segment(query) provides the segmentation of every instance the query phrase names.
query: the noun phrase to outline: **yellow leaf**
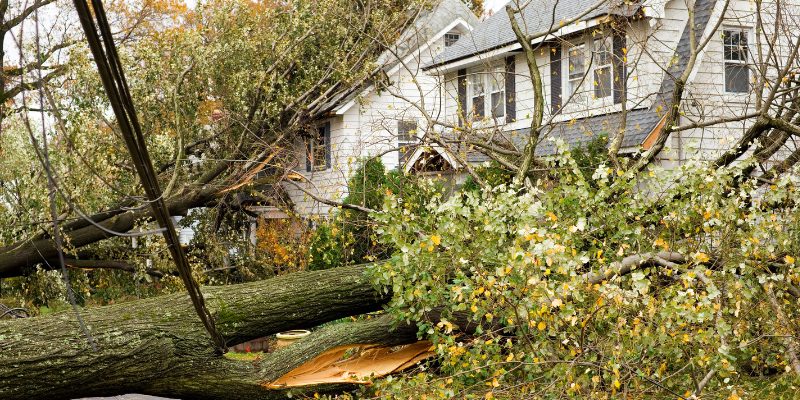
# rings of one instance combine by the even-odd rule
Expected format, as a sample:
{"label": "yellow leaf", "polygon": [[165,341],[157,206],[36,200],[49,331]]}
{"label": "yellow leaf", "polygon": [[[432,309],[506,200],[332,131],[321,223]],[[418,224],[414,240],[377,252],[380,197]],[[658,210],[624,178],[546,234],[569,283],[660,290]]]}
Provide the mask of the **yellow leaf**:
{"label": "yellow leaf", "polygon": [[474,304],[473,304],[470,309],[474,314],[475,311],[476,313],[478,309],[476,305]]}
{"label": "yellow leaf", "polygon": [[619,380],[614,380],[613,385],[616,389],[619,389],[621,386],[621,382],[620,384]]}
{"label": "yellow leaf", "polygon": [[710,259],[710,257],[706,254],[702,252],[699,252],[694,255],[694,258],[697,262],[704,263],[708,262]]}
{"label": "yellow leaf", "polygon": [[784,257],[784,261],[788,264],[794,264],[795,262],[795,258],[789,255],[787,255]]}

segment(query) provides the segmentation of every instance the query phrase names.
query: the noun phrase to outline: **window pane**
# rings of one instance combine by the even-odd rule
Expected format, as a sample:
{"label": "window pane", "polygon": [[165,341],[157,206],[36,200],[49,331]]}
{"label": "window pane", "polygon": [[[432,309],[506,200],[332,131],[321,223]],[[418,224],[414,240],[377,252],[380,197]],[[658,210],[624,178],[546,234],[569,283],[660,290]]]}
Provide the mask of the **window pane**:
{"label": "window pane", "polygon": [[479,119],[485,117],[485,107],[484,96],[472,97],[472,111],[475,119]]}
{"label": "window pane", "polygon": [[725,88],[727,92],[740,93],[745,93],[749,91],[749,70],[747,66],[743,64],[725,64]]}
{"label": "window pane", "polygon": [[499,117],[503,117],[505,112],[504,92],[496,92],[491,94],[492,104],[492,116],[497,118]]}
{"label": "window pane", "polygon": [[325,141],[326,137],[324,132],[326,131],[324,126],[318,128],[317,135],[314,139],[311,145],[312,151],[312,158],[311,162],[313,167],[316,169],[324,169],[327,167],[326,162],[326,151],[327,147]]}
{"label": "window pane", "polygon": [[398,121],[398,140],[407,142],[412,141],[416,139],[416,135],[417,123],[414,121]]}
{"label": "window pane", "polygon": [[610,96],[611,92],[611,67],[604,67],[602,68],[596,68],[594,72],[594,94],[596,98],[601,98],[605,97]]}
{"label": "window pane", "polygon": [[485,74],[479,73],[475,73],[470,75],[469,76],[469,84],[470,92],[472,96],[484,94],[483,75]]}
{"label": "window pane", "polygon": [[585,69],[585,64],[583,51],[583,47],[581,46],[579,47],[575,47],[569,50],[569,63],[568,65],[569,69],[568,74],[570,80],[582,77],[584,73]]}
{"label": "window pane", "polygon": [[612,50],[612,45],[611,38],[607,38],[603,39],[594,41],[595,49],[595,57],[594,61],[595,65],[600,66],[607,65],[611,63]]}
{"label": "window pane", "polygon": [[730,61],[746,61],[747,57],[748,47],[747,32],[740,30],[723,30],[723,41],[724,59]]}
{"label": "window pane", "polygon": [[451,46],[457,42],[460,37],[460,35],[458,34],[452,33],[448,33],[444,35],[445,47],[447,47]]}
{"label": "window pane", "polygon": [[492,93],[504,90],[505,86],[505,72],[500,69],[494,71],[489,77],[488,87]]}

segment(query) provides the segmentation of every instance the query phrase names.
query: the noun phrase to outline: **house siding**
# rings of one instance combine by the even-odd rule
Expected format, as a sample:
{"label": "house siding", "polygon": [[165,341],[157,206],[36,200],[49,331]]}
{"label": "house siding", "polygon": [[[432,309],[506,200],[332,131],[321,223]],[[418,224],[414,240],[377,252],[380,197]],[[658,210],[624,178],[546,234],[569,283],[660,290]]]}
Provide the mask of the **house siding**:
{"label": "house siding", "polygon": [[[444,41],[441,37],[425,49],[418,52],[389,77],[391,85],[383,90],[372,90],[366,95],[356,100],[356,104],[341,115],[330,118],[332,143],[332,165],[330,170],[306,172],[299,162],[293,169],[305,177],[308,182],[296,182],[304,189],[319,197],[339,202],[347,196],[347,182],[363,160],[379,155],[387,171],[399,167],[397,123],[400,119],[418,121],[418,132],[425,130],[423,114],[416,108],[423,105],[430,115],[442,115],[443,105],[440,78],[423,72],[421,66],[431,61],[444,48]],[[295,213],[304,217],[327,216],[333,207],[318,202],[291,183],[285,183],[284,188],[295,205]],[[299,139],[295,146],[297,160],[305,160],[305,146]]]}

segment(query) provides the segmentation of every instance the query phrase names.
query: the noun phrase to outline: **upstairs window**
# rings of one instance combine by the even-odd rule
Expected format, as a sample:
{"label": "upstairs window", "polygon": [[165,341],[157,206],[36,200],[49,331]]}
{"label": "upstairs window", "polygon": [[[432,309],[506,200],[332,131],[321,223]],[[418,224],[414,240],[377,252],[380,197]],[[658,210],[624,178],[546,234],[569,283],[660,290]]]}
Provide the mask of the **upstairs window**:
{"label": "upstairs window", "polygon": [[501,118],[505,116],[506,97],[505,88],[506,84],[505,79],[505,70],[501,67],[493,68],[486,72],[475,73],[469,76],[469,83],[468,88],[470,104],[468,109],[472,111],[473,120],[480,120],[487,116],[494,118]]}
{"label": "upstairs window", "polygon": [[729,93],[745,93],[749,91],[750,87],[749,69],[747,65],[748,57],[748,31],[744,29],[723,29],[723,36],[724,69],[725,91]]}
{"label": "upstairs window", "polygon": [[585,62],[584,45],[579,45],[569,48],[568,53],[567,93],[566,99],[569,99],[572,95],[572,101],[578,101],[582,99],[582,93],[580,90],[580,86],[584,77],[586,69]]}
{"label": "upstairs window", "polygon": [[470,110],[474,119],[481,119],[486,116],[485,109],[485,95],[484,74],[480,73],[474,73],[469,75],[468,82],[468,89],[470,104],[469,110]]}
{"label": "upstairs window", "polygon": [[330,168],[331,164],[330,139],[330,124],[328,123],[318,127],[314,135],[306,141],[306,171],[321,171]]}
{"label": "upstairs window", "polygon": [[456,33],[446,33],[444,36],[444,43],[445,47],[449,47],[456,43],[460,38],[460,34]]}
{"label": "upstairs window", "polygon": [[594,97],[599,99],[611,96],[612,92],[612,53],[613,45],[611,36],[603,39],[595,40],[594,43],[593,68],[594,88]]}
{"label": "upstairs window", "polygon": [[398,121],[398,146],[399,166],[402,167],[412,153],[417,142],[417,121]]}
{"label": "upstairs window", "polygon": [[491,114],[493,118],[500,118],[505,116],[505,71],[502,69],[496,69],[490,74],[488,74],[488,85],[491,98]]}

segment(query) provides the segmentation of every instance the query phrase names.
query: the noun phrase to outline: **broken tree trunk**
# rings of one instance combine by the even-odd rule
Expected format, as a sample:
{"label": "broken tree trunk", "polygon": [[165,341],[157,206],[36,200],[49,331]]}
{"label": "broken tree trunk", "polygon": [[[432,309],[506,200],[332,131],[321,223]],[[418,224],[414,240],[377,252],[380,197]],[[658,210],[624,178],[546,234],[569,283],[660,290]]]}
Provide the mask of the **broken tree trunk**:
{"label": "broken tree trunk", "polygon": [[[179,293],[134,302],[82,310],[83,317],[97,347],[95,353],[81,332],[73,313],[66,312],[35,318],[0,322],[0,399],[29,399],[33,398],[66,399],[86,396],[111,395],[134,392],[171,397],[199,399],[285,398],[285,391],[267,389],[266,385],[308,360],[333,347],[350,344],[377,343],[392,345],[416,341],[416,328],[406,326],[393,330],[387,316],[358,322],[338,323],[322,329],[298,343],[255,362],[233,361],[215,353],[213,345],[195,314],[186,295]],[[220,287],[205,287],[203,291],[218,328],[230,345],[290,329],[310,328],[332,320],[379,310],[387,298],[379,294],[363,277],[367,265],[360,265],[321,271],[297,273],[264,281]],[[339,387],[324,386],[307,389],[317,391],[328,391]]]}

